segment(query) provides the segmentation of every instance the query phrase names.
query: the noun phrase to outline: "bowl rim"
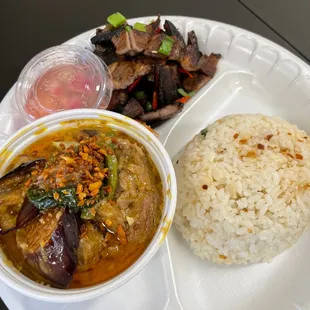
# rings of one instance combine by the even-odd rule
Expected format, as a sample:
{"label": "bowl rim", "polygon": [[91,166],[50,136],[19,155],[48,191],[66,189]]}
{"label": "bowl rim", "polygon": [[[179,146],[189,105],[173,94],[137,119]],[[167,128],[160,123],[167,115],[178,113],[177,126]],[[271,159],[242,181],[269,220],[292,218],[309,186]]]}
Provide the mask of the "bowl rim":
{"label": "bowl rim", "polygon": [[[172,162],[167,152],[164,147],[155,135],[143,125],[136,121],[123,115],[110,111],[95,109],[77,109],[73,112],[69,110],[55,113],[41,118],[21,128],[8,139],[0,148],[0,156],[7,152],[7,148],[11,145],[20,141],[33,130],[52,122],[58,122],[67,121],[69,117],[73,121],[93,119],[91,117],[97,116],[99,121],[103,117],[107,117],[130,126],[139,131],[140,135],[146,138],[152,148],[156,149],[161,159],[165,164],[168,173],[170,194],[169,200],[165,217],[162,217],[156,232],[151,241],[140,257],[128,268],[113,278],[103,283],[90,287],[78,289],[68,289],[66,290],[53,288],[39,284],[20,273],[13,267],[8,265],[5,261],[5,255],[3,252],[0,261],[0,279],[12,288],[25,295],[35,299],[54,302],[75,302],[88,300],[107,293],[124,284],[140,272],[155,254],[166,237],[171,225],[176,207],[177,187],[175,173]],[[10,161],[10,155],[6,155],[5,163]],[[43,138],[38,135],[38,139]],[[139,142],[144,145],[147,143]],[[35,137],[32,142],[36,141]],[[130,135],[130,132],[125,132]]]}

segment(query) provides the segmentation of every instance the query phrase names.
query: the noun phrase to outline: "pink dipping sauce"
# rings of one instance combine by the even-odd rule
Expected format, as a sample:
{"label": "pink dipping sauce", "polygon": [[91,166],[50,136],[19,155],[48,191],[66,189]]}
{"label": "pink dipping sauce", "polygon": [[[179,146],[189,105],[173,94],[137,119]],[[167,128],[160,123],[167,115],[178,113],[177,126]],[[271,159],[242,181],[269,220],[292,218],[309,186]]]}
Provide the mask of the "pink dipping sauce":
{"label": "pink dipping sauce", "polygon": [[35,119],[58,111],[81,108],[89,108],[94,107],[98,98],[98,86],[95,79],[88,74],[89,70],[85,67],[68,64],[63,65],[58,65],[46,71],[34,84],[30,90],[25,108],[26,113],[30,114],[31,117]]}

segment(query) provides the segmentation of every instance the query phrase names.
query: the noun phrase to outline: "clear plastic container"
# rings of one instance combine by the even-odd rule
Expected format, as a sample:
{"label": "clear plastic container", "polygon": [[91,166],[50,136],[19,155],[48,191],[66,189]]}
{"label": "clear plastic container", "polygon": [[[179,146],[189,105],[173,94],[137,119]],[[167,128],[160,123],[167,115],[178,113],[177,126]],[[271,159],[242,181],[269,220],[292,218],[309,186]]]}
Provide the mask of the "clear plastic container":
{"label": "clear plastic container", "polygon": [[24,68],[19,77],[16,87],[15,93],[17,106],[21,113],[30,121],[60,111],[81,108],[97,108],[106,109],[110,101],[113,88],[111,77],[108,68],[104,62],[91,52],[81,47],[70,45],[62,45],[47,49],[35,56]]}

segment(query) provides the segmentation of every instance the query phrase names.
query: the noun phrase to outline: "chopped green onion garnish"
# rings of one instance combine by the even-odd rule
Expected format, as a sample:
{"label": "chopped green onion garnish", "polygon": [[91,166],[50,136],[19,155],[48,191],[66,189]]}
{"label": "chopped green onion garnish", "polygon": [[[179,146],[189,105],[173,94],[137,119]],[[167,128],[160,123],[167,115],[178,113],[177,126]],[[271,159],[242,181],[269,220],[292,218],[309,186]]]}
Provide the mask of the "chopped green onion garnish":
{"label": "chopped green onion garnish", "polygon": [[146,93],[143,91],[136,91],[134,95],[137,100],[142,100],[147,98]]}
{"label": "chopped green onion garnish", "polygon": [[192,91],[188,93],[182,88],[180,88],[177,90],[180,95],[184,97],[192,97],[195,93],[195,91]]}
{"label": "chopped green onion garnish", "polygon": [[127,25],[126,27],[125,25],[125,29],[128,33],[129,32],[131,31],[131,27]]}
{"label": "chopped green onion garnish", "polygon": [[145,106],[145,111],[148,112],[152,111],[152,104],[149,102],[147,102]]}
{"label": "chopped green onion garnish", "polygon": [[178,91],[178,93],[184,97],[186,97],[190,95],[186,92],[185,92],[183,88],[180,88],[176,91]]}
{"label": "chopped green onion garnish", "polygon": [[158,51],[158,53],[168,56],[170,55],[174,42],[174,39],[168,36],[166,36],[164,40],[163,40],[161,45]]}
{"label": "chopped green onion garnish", "polygon": [[146,25],[142,23],[136,22],[133,27],[135,29],[139,31],[146,32]]}
{"label": "chopped green onion garnish", "polygon": [[115,13],[111,15],[107,18],[108,23],[109,23],[115,28],[117,28],[122,25],[126,22],[126,18],[120,13],[119,12]]}

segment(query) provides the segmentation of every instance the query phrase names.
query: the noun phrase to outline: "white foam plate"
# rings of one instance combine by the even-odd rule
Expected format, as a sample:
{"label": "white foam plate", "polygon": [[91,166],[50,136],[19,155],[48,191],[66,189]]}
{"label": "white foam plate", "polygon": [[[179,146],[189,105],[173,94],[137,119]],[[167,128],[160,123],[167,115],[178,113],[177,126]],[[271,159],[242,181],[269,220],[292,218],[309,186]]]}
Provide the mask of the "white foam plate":
{"label": "white foam plate", "polygon": [[[193,255],[179,233],[172,228],[167,241],[155,257],[140,274],[117,290],[94,300],[77,304],[48,304],[25,297],[1,283],[0,294],[4,301],[10,309],[18,310],[35,309],[56,310],[63,309],[70,310],[101,309],[156,310],[160,309],[187,310],[197,309],[228,310],[289,310],[293,309],[302,310],[310,309],[310,232],[305,233],[296,245],[274,259],[271,263],[257,264],[246,266],[218,266],[201,260]],[[183,112],[158,128],[160,139],[165,145],[171,157],[175,156],[193,136],[208,124],[223,116],[234,113],[262,113],[268,115],[276,115],[284,118],[310,133],[310,69],[306,63],[278,45],[253,33],[228,25],[208,20],[194,18],[171,16],[163,16],[161,20],[170,19],[184,35],[194,29],[199,39],[200,49],[207,53],[221,53],[223,58],[220,62],[215,77],[187,103]],[[0,107],[0,142],[26,123],[16,110],[13,87],[4,99]],[[91,30],[66,42],[92,49],[89,39],[96,30]],[[154,16],[130,20],[130,22],[149,22]]]}

